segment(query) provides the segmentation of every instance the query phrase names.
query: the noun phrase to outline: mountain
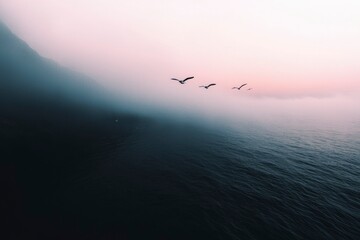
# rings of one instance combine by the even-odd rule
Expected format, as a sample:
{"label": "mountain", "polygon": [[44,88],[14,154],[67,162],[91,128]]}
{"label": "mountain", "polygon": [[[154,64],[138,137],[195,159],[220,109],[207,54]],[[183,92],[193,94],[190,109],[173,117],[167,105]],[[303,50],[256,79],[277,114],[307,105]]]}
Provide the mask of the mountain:
{"label": "mountain", "polygon": [[20,124],[35,129],[40,129],[65,133],[70,131],[77,132],[81,129],[88,134],[96,130],[104,132],[111,131],[114,124],[115,118],[127,119],[129,117],[133,120],[133,116],[126,116],[120,112],[117,106],[121,103],[113,96],[93,80],[80,74],[61,67],[50,60],[41,57],[24,42],[15,36],[4,24],[0,24],[0,123]]}

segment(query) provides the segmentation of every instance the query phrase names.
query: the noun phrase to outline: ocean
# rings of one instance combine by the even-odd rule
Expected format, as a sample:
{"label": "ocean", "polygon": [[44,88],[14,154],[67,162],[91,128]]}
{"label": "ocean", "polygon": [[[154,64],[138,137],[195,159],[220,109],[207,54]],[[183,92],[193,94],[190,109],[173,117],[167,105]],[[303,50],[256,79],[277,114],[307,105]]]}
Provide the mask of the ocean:
{"label": "ocean", "polygon": [[[360,121],[349,118],[346,123],[323,124],[307,119],[275,121],[265,124],[242,121],[220,126],[201,126],[187,122],[174,122],[157,119],[140,118],[136,120],[112,122],[114,134],[92,138],[79,139],[46,134],[20,133],[15,137],[6,136],[8,159],[17,159],[15,164],[8,164],[5,175],[17,176],[9,185],[11,190],[9,196],[10,208],[15,214],[9,224],[17,230],[9,236],[18,237],[64,239],[357,239],[360,235]],[[122,135],[116,135],[119,128]]]}

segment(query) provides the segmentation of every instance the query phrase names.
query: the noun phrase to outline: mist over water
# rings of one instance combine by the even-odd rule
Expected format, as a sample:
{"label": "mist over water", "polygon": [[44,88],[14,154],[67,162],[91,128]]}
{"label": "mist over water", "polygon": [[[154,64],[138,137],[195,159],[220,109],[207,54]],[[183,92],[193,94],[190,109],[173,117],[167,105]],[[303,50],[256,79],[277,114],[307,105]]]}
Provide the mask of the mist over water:
{"label": "mist over water", "polygon": [[[37,133],[31,135],[25,134],[26,139],[11,141],[10,149],[23,148],[26,152],[9,155],[15,159],[21,159],[18,170],[21,187],[27,192],[22,198],[27,204],[19,225],[26,229],[26,234],[40,238],[55,238],[64,239],[71,235],[78,239],[302,239],[355,239],[359,234],[359,205],[357,199],[359,195],[360,147],[360,121],[358,111],[352,108],[354,100],[346,98],[335,99],[254,99],[242,97],[228,100],[222,107],[213,100],[196,102],[190,107],[183,107],[190,99],[167,103],[133,99],[124,97],[123,101],[109,103],[119,105],[117,114],[101,123],[95,140],[90,138],[74,138],[70,135],[60,139],[55,135],[50,137],[51,141],[44,142],[49,136]],[[110,126],[110,134],[101,132],[101,126]],[[130,114],[136,118],[128,118],[122,114]],[[221,97],[208,94],[201,97]],[[46,224],[46,229],[36,227]],[[328,109],[329,105],[337,108]]]}
{"label": "mist over water", "polygon": [[292,123],[294,127],[300,128],[309,126],[327,128],[339,128],[346,130],[347,126],[351,126],[360,119],[360,109],[357,107],[360,103],[360,98],[356,95],[340,95],[321,97],[289,97],[285,98],[265,97],[260,97],[256,96],[256,89],[249,91],[244,90],[240,91],[222,88],[220,84],[208,90],[198,88],[198,81],[195,77],[194,81],[184,85],[164,79],[165,90],[160,90],[155,87],[140,88],[136,90],[125,90],[120,90],[113,86],[113,90],[126,99],[124,107],[128,107],[141,114],[146,112],[156,118],[170,118],[174,121],[183,121],[204,126],[208,124],[220,127],[236,127],[237,123],[250,123],[254,125],[266,126],[270,128],[274,126],[290,126]]}
{"label": "mist over water", "polygon": [[192,105],[193,111],[181,110],[181,104],[174,104],[168,113],[172,117],[166,118],[160,114],[154,117],[158,119],[169,119],[165,123],[152,125],[146,132],[135,134],[140,138],[133,138],[133,150],[126,151],[132,161],[131,165],[145,180],[135,180],[147,194],[148,206],[143,206],[150,215],[145,214],[145,218],[154,219],[150,216],[159,216],[157,223],[151,224],[151,229],[159,236],[169,236],[173,238],[220,239],[355,239],[359,232],[359,205],[357,199],[360,193],[358,173],[360,169],[360,125],[359,110],[354,107],[359,100],[355,97],[336,97],[319,99],[249,99],[245,98],[231,99],[222,107],[210,100],[198,105]]}

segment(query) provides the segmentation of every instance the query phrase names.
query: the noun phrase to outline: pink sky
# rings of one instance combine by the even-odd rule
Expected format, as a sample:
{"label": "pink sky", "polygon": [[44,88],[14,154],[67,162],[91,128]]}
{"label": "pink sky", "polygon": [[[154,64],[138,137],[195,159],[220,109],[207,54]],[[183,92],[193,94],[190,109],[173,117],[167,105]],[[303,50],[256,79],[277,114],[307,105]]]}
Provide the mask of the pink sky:
{"label": "pink sky", "polygon": [[218,1],[212,0],[134,0],[128,1],[104,0],[0,0],[0,12],[2,20],[6,22],[14,32],[42,55],[52,59],[64,65],[95,76],[108,75],[113,77],[103,78],[103,83],[111,86],[117,85],[132,88],[139,86],[162,88],[162,92],[176,82],[165,82],[171,77],[184,77],[195,74],[197,83],[193,86],[214,82],[218,83],[217,91],[227,92],[232,86],[246,82],[255,90],[250,93],[256,96],[293,97],[311,96],[320,97],[337,95],[360,94],[360,0],[304,0],[300,1],[278,0],[255,0],[251,1],[235,0]]}

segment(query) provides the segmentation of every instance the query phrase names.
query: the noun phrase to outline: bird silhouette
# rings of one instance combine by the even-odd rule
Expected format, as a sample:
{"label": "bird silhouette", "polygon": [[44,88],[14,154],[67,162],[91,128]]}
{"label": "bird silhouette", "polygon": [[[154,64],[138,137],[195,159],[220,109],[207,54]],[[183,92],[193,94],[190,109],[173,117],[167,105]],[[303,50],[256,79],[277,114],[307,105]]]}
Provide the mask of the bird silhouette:
{"label": "bird silhouette", "polygon": [[171,80],[173,80],[177,81],[182,84],[183,84],[188,80],[195,78],[192,76],[193,77],[188,77],[182,80],[177,79],[175,78],[171,78]]}
{"label": "bird silhouette", "polygon": [[246,83],[244,84],[243,84],[239,87],[234,87],[231,89],[235,89],[239,90],[246,85],[248,84]]}
{"label": "bird silhouette", "polygon": [[251,88],[249,88],[248,91],[253,89]]}
{"label": "bird silhouette", "polygon": [[205,86],[200,86],[198,87],[202,87],[206,89],[207,89],[212,86],[215,86],[217,84],[213,83]]}

